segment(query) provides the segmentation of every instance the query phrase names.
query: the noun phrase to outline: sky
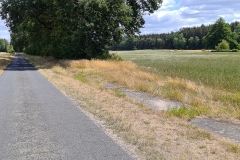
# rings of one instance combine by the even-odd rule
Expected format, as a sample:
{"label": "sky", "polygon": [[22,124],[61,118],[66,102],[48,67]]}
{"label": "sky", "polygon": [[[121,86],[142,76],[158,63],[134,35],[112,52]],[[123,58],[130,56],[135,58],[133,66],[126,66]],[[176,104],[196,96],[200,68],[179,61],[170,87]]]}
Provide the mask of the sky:
{"label": "sky", "polygon": [[[213,24],[219,17],[223,17],[227,22],[240,21],[240,0],[163,0],[162,7],[152,15],[145,15],[144,18],[146,22],[145,27],[141,29],[142,34],[159,33],[167,33],[172,31],[176,31],[183,27],[188,27],[199,26],[203,24],[207,25],[209,24]],[[0,20],[0,38],[4,38],[10,41],[10,35],[8,31],[9,29],[5,26],[4,21]]]}
{"label": "sky", "polygon": [[141,29],[142,34],[161,33],[167,33],[172,31],[176,31],[183,27],[201,26],[202,24],[206,25],[215,23],[218,18],[223,17],[227,22],[240,21],[240,0],[163,0],[162,7],[157,11],[154,14],[145,16],[145,28]]}

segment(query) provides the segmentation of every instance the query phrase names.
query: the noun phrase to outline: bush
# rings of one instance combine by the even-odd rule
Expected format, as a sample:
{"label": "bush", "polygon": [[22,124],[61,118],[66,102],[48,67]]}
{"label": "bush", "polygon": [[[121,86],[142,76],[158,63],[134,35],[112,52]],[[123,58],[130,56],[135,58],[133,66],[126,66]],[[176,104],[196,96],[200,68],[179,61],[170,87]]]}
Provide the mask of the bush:
{"label": "bush", "polygon": [[237,49],[233,49],[232,52],[238,52],[238,50]]}
{"label": "bush", "polygon": [[122,61],[123,60],[122,57],[114,53],[112,53],[110,58],[108,59],[112,60],[117,61]]}
{"label": "bush", "polygon": [[229,50],[230,48],[229,43],[225,40],[221,40],[223,41],[219,43],[218,46],[215,47],[215,49],[219,51],[222,50]]}
{"label": "bush", "polygon": [[213,50],[210,52],[240,52],[239,50],[235,49],[231,50]]}
{"label": "bush", "polygon": [[237,47],[238,50],[240,50],[240,43]]}
{"label": "bush", "polygon": [[213,50],[210,52],[232,52],[232,50]]}
{"label": "bush", "polygon": [[12,45],[7,45],[7,50],[6,48],[7,53],[14,53],[15,52]]}

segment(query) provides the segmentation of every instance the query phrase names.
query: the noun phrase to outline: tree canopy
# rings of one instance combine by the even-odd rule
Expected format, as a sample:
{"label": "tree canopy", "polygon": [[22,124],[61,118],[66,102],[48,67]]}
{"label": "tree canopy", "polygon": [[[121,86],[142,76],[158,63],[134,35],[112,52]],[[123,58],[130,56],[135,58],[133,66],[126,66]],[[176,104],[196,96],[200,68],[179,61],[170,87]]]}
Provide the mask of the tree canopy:
{"label": "tree canopy", "polygon": [[230,27],[228,23],[227,24],[223,18],[219,18],[212,26],[210,30],[204,39],[205,45],[207,48],[211,48],[211,49],[215,48],[218,44],[224,40],[225,40],[229,43],[230,47],[230,48],[234,49],[235,47],[235,50],[238,46],[237,40],[238,36],[235,32],[232,32]]}
{"label": "tree canopy", "polygon": [[7,51],[7,47],[9,44],[9,42],[5,39],[0,39],[0,52],[6,52]]}
{"label": "tree canopy", "polygon": [[215,49],[224,39],[228,44],[231,49],[240,49],[240,21],[235,21],[228,24],[223,18],[219,18],[215,24],[190,27],[184,27],[175,32],[155,34],[150,34],[140,35],[134,39],[126,37],[120,42],[122,43],[117,43],[109,47],[110,50],[118,50],[149,49],[188,49],[192,50],[201,49]]}
{"label": "tree canopy", "polygon": [[76,59],[83,58],[94,58],[103,56],[108,54],[106,47],[120,41],[124,35],[132,36],[136,34],[140,33],[139,29],[144,26],[144,22],[143,15],[148,13],[150,14],[161,7],[162,0],[97,0],[23,0],[2,0],[1,12],[2,19],[5,19],[8,27],[10,27],[13,47],[18,51],[24,50],[26,53],[31,54],[45,56],[53,56],[56,58],[72,58]]}

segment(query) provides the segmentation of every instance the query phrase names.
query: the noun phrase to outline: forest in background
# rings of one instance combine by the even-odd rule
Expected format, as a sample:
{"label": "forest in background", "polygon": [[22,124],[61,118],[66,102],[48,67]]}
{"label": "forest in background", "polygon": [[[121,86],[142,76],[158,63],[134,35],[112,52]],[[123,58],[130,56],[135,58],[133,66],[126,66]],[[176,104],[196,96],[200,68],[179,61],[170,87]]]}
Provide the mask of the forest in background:
{"label": "forest in background", "polygon": [[[216,49],[212,46],[207,46],[207,44],[206,39],[204,42],[204,38],[209,34],[209,37],[213,36],[208,33],[215,31],[213,27],[214,23],[210,25],[203,25],[196,27],[185,27],[176,32],[156,34],[152,34],[140,35],[136,37],[126,37],[119,43],[113,45],[113,46],[109,47],[109,50],[131,50],[158,49],[185,49],[189,50],[206,49]],[[215,24],[216,24],[219,20],[221,24],[227,24],[227,26],[224,26],[228,35],[221,35],[225,32],[220,30],[219,29],[218,34],[223,37],[216,38],[218,39],[214,41],[218,43],[216,45],[222,41],[222,39],[228,39],[223,36],[228,37],[234,37],[235,41],[234,43],[238,42],[239,44],[240,40],[239,39],[240,35],[237,31],[240,26],[240,22],[238,21],[233,22],[229,24],[225,22],[223,18],[219,18],[216,22]],[[237,47],[232,47],[232,49],[237,49]],[[232,33],[230,33],[229,29],[229,27]]]}

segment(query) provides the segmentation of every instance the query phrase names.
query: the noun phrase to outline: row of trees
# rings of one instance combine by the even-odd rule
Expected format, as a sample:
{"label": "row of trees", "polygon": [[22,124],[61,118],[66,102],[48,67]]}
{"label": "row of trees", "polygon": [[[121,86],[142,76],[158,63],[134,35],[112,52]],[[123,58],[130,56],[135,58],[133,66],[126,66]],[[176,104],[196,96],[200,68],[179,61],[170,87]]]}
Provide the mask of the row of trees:
{"label": "row of trees", "polygon": [[76,59],[85,58],[89,59],[92,58],[108,56],[108,51],[106,47],[120,41],[124,35],[132,36],[139,33],[139,28],[143,27],[144,23],[143,15],[147,13],[150,14],[159,9],[162,3],[162,0],[149,0],[145,1],[133,0],[65,0],[26,0],[22,1],[16,0],[2,0],[1,3],[0,14],[12,32],[11,37],[11,41],[16,51],[24,51],[28,54],[47,56],[52,56],[56,58],[67,58]]}
{"label": "row of trees", "polygon": [[7,51],[7,47],[9,44],[9,42],[5,39],[0,39],[0,52],[6,52]]}
{"label": "row of trees", "polygon": [[14,52],[13,46],[9,44],[9,42],[5,39],[0,39],[0,52],[6,52],[10,53]]}
{"label": "row of trees", "polygon": [[214,49],[222,40],[226,40],[229,44],[232,49],[240,47],[238,45],[240,42],[240,22],[236,21],[229,24],[225,22],[224,18],[219,18],[214,24],[205,26],[206,25],[202,25],[198,27],[188,27],[182,28],[178,31],[169,33],[157,34],[141,35],[137,37],[125,37],[121,43],[115,44],[108,49],[113,50],[124,50],[145,49],[189,49],[193,50],[198,49]]}

